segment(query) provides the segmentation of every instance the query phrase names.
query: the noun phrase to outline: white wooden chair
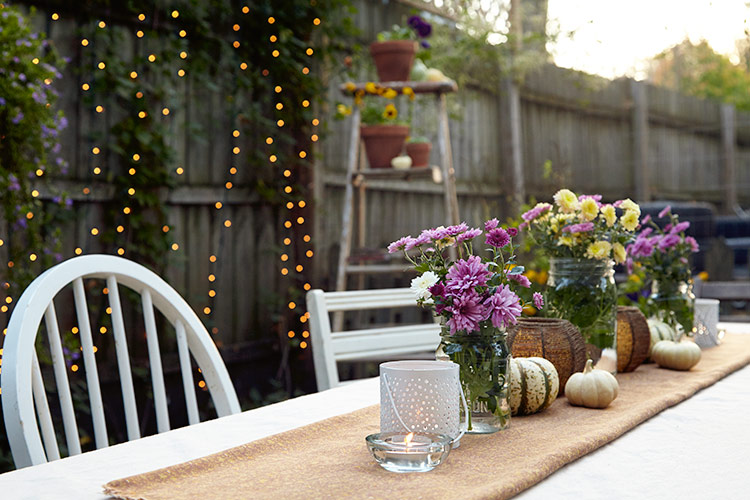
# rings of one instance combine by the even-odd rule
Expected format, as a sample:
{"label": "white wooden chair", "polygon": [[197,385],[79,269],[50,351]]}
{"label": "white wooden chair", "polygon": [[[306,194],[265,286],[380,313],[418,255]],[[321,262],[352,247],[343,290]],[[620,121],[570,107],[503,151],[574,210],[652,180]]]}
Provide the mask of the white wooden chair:
{"label": "white wooden chair", "polygon": [[306,298],[311,336],[313,359],[318,390],[324,390],[340,385],[337,367],[337,361],[349,361],[396,358],[409,354],[430,352],[434,353],[440,342],[440,325],[434,322],[423,324],[391,326],[377,326],[368,329],[332,332],[329,313],[387,308],[418,307],[413,292],[408,288],[352,291],[326,292],[318,289],[309,291]]}
{"label": "white wooden chair", "polygon": [[181,296],[159,276],[142,266],[126,259],[107,255],[87,255],[68,260],[49,269],[34,280],[21,296],[13,311],[4,343],[1,378],[3,410],[6,428],[15,464],[19,468],[59,459],[60,454],[35,347],[37,335],[44,317],[68,451],[70,455],[81,454],[81,446],[61,342],[54,300],[60,291],[72,284],[76,312],[96,447],[103,448],[109,445],[84,283],[84,279],[97,278],[106,282],[114,341],[123,399],[128,441],[141,438],[123,315],[118,284],[140,293],[146,336],[158,433],[168,431],[170,426],[154,308],[160,311],[175,331],[189,424],[198,423],[199,419],[190,358],[192,354],[210,391],[218,416],[239,413],[240,406],[229,375],[216,347],[199,318]]}

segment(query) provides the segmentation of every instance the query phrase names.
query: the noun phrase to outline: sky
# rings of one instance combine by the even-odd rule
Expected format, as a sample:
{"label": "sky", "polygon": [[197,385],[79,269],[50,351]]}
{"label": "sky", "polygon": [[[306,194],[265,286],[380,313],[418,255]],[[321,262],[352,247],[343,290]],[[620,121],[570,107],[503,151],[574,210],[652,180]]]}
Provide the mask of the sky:
{"label": "sky", "polygon": [[705,38],[716,52],[728,55],[734,62],[738,61],[735,41],[744,37],[750,15],[750,1],[736,0],[548,0],[548,29],[559,29],[560,34],[557,43],[548,46],[558,66],[571,68],[611,78],[625,76],[641,79],[645,78],[646,61],[653,56],[679,43],[687,37],[695,43]]}

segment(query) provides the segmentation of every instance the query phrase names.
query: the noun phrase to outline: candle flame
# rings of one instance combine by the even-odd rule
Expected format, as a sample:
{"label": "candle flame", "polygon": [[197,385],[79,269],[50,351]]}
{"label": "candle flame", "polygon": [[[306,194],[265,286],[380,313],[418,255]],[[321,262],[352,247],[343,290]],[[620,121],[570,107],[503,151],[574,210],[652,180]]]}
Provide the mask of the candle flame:
{"label": "candle flame", "polygon": [[405,436],[404,440],[407,447],[411,444],[411,440],[412,441],[414,436],[414,432],[410,432]]}

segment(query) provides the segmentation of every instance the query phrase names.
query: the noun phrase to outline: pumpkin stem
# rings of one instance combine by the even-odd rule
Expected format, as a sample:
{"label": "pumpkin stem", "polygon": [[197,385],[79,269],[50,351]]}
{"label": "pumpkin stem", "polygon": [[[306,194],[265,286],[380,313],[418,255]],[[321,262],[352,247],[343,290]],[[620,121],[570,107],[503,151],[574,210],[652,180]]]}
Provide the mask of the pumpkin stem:
{"label": "pumpkin stem", "polygon": [[586,363],[585,367],[583,371],[583,374],[587,374],[590,373],[593,369],[593,363],[592,359],[588,359]]}

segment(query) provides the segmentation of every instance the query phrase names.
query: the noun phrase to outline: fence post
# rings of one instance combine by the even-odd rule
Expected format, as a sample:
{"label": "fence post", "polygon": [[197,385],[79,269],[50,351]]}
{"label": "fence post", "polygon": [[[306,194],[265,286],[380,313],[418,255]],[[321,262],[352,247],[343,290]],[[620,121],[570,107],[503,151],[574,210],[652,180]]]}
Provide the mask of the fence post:
{"label": "fence post", "polygon": [[633,162],[633,176],[636,201],[645,202],[650,201],[651,197],[650,181],[649,176],[648,153],[649,132],[648,117],[647,88],[646,84],[635,80],[630,80],[631,94],[633,101],[632,123],[633,135],[633,148],[632,152]]}
{"label": "fence post", "polygon": [[724,195],[723,211],[726,213],[734,213],[737,206],[736,171],[735,155],[736,145],[735,108],[733,104],[722,104],[720,109],[721,129],[722,150],[721,159],[721,182]]}
{"label": "fence post", "polygon": [[509,198],[512,203],[511,213],[517,214],[525,201],[525,185],[522,150],[521,102],[519,85],[511,78],[506,78],[502,80],[501,102],[501,119],[507,120],[508,126],[503,129],[508,131],[501,139],[501,143],[511,161],[510,170],[512,174],[512,192]]}

